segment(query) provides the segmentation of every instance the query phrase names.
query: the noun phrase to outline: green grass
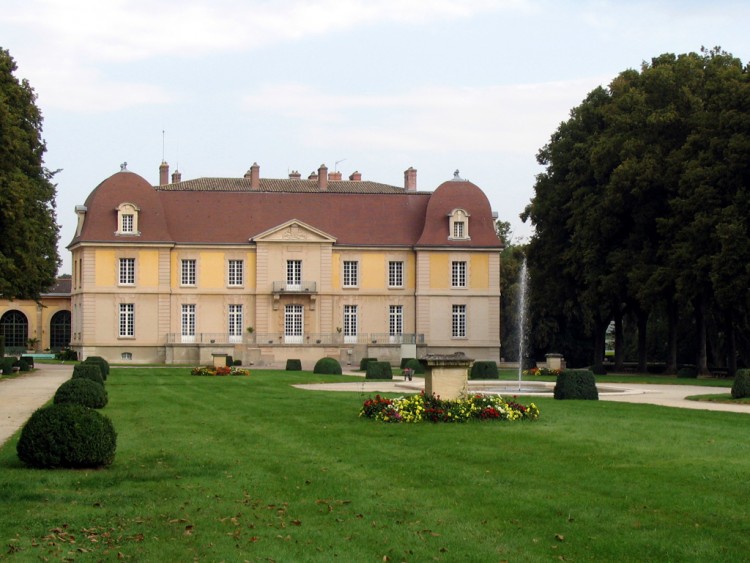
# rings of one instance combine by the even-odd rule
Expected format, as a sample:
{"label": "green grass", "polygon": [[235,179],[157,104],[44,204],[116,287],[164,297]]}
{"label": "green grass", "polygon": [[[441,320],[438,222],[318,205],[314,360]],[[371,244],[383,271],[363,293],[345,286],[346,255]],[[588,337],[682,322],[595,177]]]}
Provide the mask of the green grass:
{"label": "green grass", "polygon": [[750,397],[738,398],[736,399],[732,397],[731,393],[723,393],[721,394],[709,394],[689,396],[685,399],[697,401],[714,402],[732,404],[750,404]]}
{"label": "green grass", "polygon": [[750,521],[742,486],[750,472],[750,442],[742,439],[749,420],[745,414],[696,411],[604,401],[558,401],[535,397],[542,413],[538,422],[398,425],[381,424],[356,416],[366,394],[299,390],[289,386],[296,382],[358,380],[341,376],[314,376],[308,373],[254,370],[251,377],[193,377],[174,369],[113,369],[107,382],[110,402],[103,412],[112,418],[118,433],[118,452],[113,466],[97,471],[25,470],[16,457],[14,439],[0,450],[0,559],[23,561],[44,559],[162,561],[529,561],[552,560],[603,561],[669,561],[744,560],[750,552]]}

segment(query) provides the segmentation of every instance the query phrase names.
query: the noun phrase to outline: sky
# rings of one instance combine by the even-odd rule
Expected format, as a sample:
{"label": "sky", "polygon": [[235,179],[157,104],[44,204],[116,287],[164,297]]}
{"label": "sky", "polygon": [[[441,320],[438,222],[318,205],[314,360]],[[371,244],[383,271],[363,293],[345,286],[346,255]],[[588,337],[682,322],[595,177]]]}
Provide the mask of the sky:
{"label": "sky", "polygon": [[725,0],[626,1],[584,0],[4,0],[0,16],[0,46],[10,51],[18,66],[16,78],[29,80],[44,118],[45,166],[57,172],[57,206],[63,274],[72,271],[68,246],[77,224],[74,210],[100,182],[120,170],[121,163],[156,185],[162,158],[186,180],[201,177],[241,177],[255,161],[263,178],[286,178],[294,169],[306,176],[324,164],[346,176],[358,170],[364,179],[402,187],[406,168],[417,168],[417,189],[432,191],[456,171],[483,189],[500,219],[511,223],[514,243],[524,242],[534,230],[518,218],[534,195],[535,176],[542,171],[535,156],[591,90],[663,53],[686,53],[717,45],[747,63],[750,56],[750,2]]}

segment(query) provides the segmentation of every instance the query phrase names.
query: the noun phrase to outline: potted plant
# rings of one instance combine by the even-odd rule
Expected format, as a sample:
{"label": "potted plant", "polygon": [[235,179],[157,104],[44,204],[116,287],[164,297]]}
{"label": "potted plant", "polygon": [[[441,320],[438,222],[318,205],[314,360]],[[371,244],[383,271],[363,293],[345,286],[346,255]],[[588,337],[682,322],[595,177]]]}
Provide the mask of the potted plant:
{"label": "potted plant", "polygon": [[36,347],[39,342],[39,339],[37,338],[32,337],[27,339],[27,351],[32,353],[35,352]]}

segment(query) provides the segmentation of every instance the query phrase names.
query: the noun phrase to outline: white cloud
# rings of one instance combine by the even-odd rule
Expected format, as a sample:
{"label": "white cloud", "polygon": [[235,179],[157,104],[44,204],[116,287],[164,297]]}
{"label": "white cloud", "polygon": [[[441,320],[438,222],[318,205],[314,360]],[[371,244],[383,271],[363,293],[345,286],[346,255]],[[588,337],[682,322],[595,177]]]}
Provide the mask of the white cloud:
{"label": "white cloud", "polygon": [[356,95],[331,94],[300,84],[267,85],[256,94],[244,97],[246,111],[268,113],[295,120],[309,134],[304,137],[319,146],[349,146],[366,150],[423,150],[501,151],[518,154],[533,154],[544,144],[560,122],[568,118],[570,108],[578,105],[590,90],[608,81],[610,77],[591,77],[573,81],[493,86],[481,88],[438,87],[418,89],[403,93],[379,96],[370,94]]}

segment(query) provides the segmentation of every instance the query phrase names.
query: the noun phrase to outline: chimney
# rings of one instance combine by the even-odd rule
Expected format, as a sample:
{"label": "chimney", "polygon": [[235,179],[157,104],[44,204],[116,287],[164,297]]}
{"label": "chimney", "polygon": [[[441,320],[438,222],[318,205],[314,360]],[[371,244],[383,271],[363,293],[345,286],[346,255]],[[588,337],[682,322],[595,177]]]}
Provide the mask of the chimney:
{"label": "chimney", "polygon": [[357,181],[357,182],[361,181],[362,177],[361,173],[357,171],[355,171],[349,176],[349,180],[352,181]]}
{"label": "chimney", "polygon": [[169,182],[169,165],[163,160],[159,167],[159,185],[167,185]]}
{"label": "chimney", "polygon": [[308,180],[313,180],[317,181],[318,177],[318,175],[314,170],[313,173],[312,171],[308,177]]}
{"label": "chimney", "polygon": [[259,165],[255,161],[250,168],[245,174],[243,178],[250,179],[251,186],[250,186],[252,190],[259,190],[259,179],[260,181],[259,172]]}
{"label": "chimney", "polygon": [[173,184],[181,182],[181,173],[178,171],[180,170],[175,170],[173,174],[172,175],[172,182]]}
{"label": "chimney", "polygon": [[289,179],[297,180],[301,179],[301,173],[296,170],[295,170],[289,173]]}
{"label": "chimney", "polygon": [[342,173],[339,171],[334,171],[329,174],[328,180],[333,181],[341,181],[342,179]]}
{"label": "chimney", "polygon": [[327,191],[328,185],[328,170],[325,164],[321,164],[318,170],[318,187],[320,191]]}
{"label": "chimney", "polygon": [[404,173],[404,187],[406,191],[416,191],[417,181],[417,170],[410,166]]}

